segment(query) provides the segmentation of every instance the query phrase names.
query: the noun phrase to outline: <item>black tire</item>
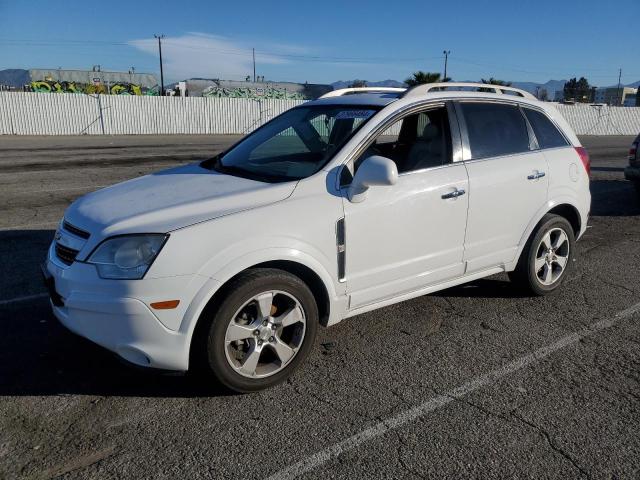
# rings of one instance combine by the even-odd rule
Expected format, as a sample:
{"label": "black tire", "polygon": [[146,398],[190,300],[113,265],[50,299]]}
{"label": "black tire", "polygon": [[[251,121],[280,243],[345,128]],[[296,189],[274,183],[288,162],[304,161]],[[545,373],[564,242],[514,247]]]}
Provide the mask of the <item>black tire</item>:
{"label": "black tire", "polygon": [[[283,270],[268,268],[259,268],[246,271],[235,278],[226,286],[221,301],[204,311],[201,321],[205,322],[199,330],[202,339],[195,339],[194,344],[199,345],[202,350],[198,355],[209,373],[223,385],[239,393],[248,393],[266,389],[287,379],[306,358],[313,347],[319,323],[319,317],[316,301],[309,287],[299,278]],[[304,335],[301,343],[292,359],[279,371],[269,376],[258,378],[249,378],[239,373],[231,366],[227,357],[225,339],[227,328],[237,312],[245,303],[263,292],[273,290],[285,292],[296,299],[304,312],[305,320]],[[248,338],[247,343],[257,340]]]}
{"label": "black tire", "polygon": [[[575,235],[571,224],[563,217],[553,214],[548,214],[543,217],[525,245],[515,270],[509,273],[510,280],[521,289],[539,296],[550,294],[558,288],[565,280],[572,266],[575,249]],[[557,229],[564,231],[567,237],[568,247],[568,257],[564,268],[553,282],[549,285],[545,285],[539,276],[539,272],[535,267],[536,257],[538,257],[540,244],[544,236],[550,231],[557,232]]]}

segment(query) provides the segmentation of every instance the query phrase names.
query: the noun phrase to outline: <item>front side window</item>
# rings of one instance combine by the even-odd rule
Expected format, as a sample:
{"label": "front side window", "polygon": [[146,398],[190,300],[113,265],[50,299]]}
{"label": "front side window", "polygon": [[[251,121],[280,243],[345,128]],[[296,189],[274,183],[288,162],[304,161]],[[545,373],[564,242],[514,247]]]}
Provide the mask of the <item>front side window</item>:
{"label": "front side window", "polygon": [[[326,105],[316,105],[291,109],[252,133],[225,153],[215,158],[212,168],[225,173],[233,174],[262,181],[273,182],[297,180],[308,177],[321,169],[347,140],[369,119],[378,111],[376,107]],[[205,161],[202,166],[208,167]]]}
{"label": "front side window", "polygon": [[466,123],[472,158],[477,159],[526,152],[530,150],[529,136],[525,119],[517,106],[504,104],[463,102],[460,106]]}
{"label": "front side window", "polygon": [[441,166],[451,162],[451,135],[446,107],[438,107],[404,117],[392,124],[377,136],[373,142],[367,149],[356,161],[355,166],[356,171],[362,161],[369,156],[376,155],[387,157],[395,162],[399,173],[403,173]]}
{"label": "front side window", "polygon": [[539,147],[543,149],[550,148],[563,147],[568,145],[568,142],[551,121],[542,113],[536,110],[526,108],[522,108],[535,134]]}

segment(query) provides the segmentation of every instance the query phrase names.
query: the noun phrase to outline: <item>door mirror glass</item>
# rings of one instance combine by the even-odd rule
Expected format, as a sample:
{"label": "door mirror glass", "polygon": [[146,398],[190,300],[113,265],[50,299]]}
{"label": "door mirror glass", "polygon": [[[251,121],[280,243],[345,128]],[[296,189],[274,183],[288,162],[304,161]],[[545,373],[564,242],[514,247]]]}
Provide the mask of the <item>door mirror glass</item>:
{"label": "door mirror glass", "polygon": [[363,201],[370,186],[385,186],[393,185],[397,182],[398,174],[396,164],[390,159],[382,156],[374,155],[366,158],[360,165],[348,190],[348,197],[353,203]]}

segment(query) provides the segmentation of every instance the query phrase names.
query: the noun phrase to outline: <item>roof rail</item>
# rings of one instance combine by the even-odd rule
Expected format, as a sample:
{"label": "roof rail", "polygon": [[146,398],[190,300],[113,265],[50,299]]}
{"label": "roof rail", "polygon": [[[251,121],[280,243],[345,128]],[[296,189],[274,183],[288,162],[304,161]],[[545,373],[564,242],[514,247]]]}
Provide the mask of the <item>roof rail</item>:
{"label": "roof rail", "polygon": [[364,93],[402,93],[406,91],[406,88],[388,87],[354,87],[350,88],[346,88],[334,90],[326,93],[318,98],[325,98],[336,97],[346,95]]}
{"label": "roof rail", "polygon": [[441,83],[431,83],[418,85],[406,91],[403,98],[425,95],[426,94],[433,90],[440,89],[460,88],[463,87],[480,89],[479,88],[492,90],[497,94],[503,94],[506,92],[513,92],[524,98],[536,99],[536,97],[530,93],[524,90],[508,86],[469,82],[443,82]]}

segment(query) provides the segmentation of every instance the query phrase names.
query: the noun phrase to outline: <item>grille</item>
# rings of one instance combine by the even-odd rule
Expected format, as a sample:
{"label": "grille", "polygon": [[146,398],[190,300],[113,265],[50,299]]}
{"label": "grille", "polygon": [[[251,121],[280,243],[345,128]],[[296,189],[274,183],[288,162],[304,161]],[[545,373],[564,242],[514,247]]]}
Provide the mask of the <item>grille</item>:
{"label": "grille", "polygon": [[63,221],[63,229],[79,237],[84,239],[88,239],[91,235],[89,233],[70,224],[66,221]]}
{"label": "grille", "polygon": [[56,255],[61,261],[67,265],[71,265],[74,261],[78,253],[78,250],[72,249],[64,246],[56,242],[55,249]]}

